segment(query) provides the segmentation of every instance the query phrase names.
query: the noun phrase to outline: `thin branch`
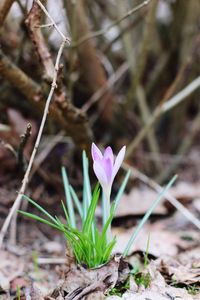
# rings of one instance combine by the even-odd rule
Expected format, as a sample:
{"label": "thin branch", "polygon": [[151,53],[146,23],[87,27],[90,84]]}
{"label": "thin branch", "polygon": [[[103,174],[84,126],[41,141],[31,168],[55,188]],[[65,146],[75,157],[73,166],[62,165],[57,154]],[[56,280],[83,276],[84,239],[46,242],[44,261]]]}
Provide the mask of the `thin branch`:
{"label": "thin branch", "polygon": [[0,28],[1,28],[9,11],[11,7],[15,0],[1,0],[0,3]]}
{"label": "thin branch", "polygon": [[110,49],[119,39],[123,37],[123,35],[127,34],[129,31],[130,30],[134,28],[142,21],[144,16],[146,15],[147,11],[147,9],[143,9],[142,13],[141,13],[134,19],[128,22],[121,29],[117,36],[116,36],[105,45],[102,48],[102,52],[107,53]]}
{"label": "thin branch", "polygon": [[93,33],[85,36],[75,43],[71,44],[70,47],[77,47],[81,45],[83,43],[89,40],[100,36],[105,34],[109,31],[114,27],[118,25],[123,21],[142,8],[146,6],[150,3],[151,0],[147,0],[130,10],[124,15],[117,20],[115,21],[107,27]]}
{"label": "thin branch", "polygon": [[22,169],[24,171],[26,165],[26,161],[24,157],[24,150],[26,146],[30,136],[31,136],[31,131],[32,127],[30,123],[28,123],[26,129],[25,133],[21,135],[20,145],[19,146],[17,155],[18,157],[18,164],[21,170]]}
{"label": "thin branch", "polygon": [[[200,220],[195,216],[184,206],[174,197],[168,192],[165,194],[165,198],[179,211],[194,225],[199,229],[200,229]],[[123,163],[123,168],[126,170],[131,170],[131,176],[135,177],[139,179],[150,187],[158,193],[161,193],[163,189],[162,188],[162,187],[153,180],[148,177],[144,174],[135,168],[125,163]]]}
{"label": "thin branch", "polygon": [[48,12],[45,7],[41,2],[40,0],[35,0],[40,7],[46,15],[50,20],[52,24],[52,25],[56,30],[62,38],[63,40],[64,41],[68,43],[69,45],[70,43],[70,39],[64,35],[57,25],[56,23]]}
{"label": "thin branch", "polygon": [[[130,90],[129,97],[127,97],[127,107],[133,104],[128,101],[136,97],[138,106],[140,111],[142,122],[145,125],[151,115],[151,113],[146,96],[145,91],[141,83],[141,81],[145,68],[149,52],[149,47],[154,30],[155,24],[155,19],[156,11],[158,0],[153,0],[150,4],[149,9],[147,15],[145,19],[145,23],[143,33],[142,43],[140,51],[136,61],[133,59],[132,48],[132,40],[130,35],[126,35],[123,40],[126,53],[130,65],[130,69],[132,78],[132,82]],[[147,139],[150,150],[156,154],[160,153],[159,152],[159,147],[153,127],[147,134]],[[160,171],[162,166],[160,161],[155,161],[156,168]],[[124,5],[120,1],[119,10],[124,10]]]}
{"label": "thin branch", "polygon": [[[89,149],[89,145],[91,141],[91,130],[88,124],[88,121],[86,116],[81,110],[77,108],[66,98],[61,102],[59,98],[56,103],[52,103],[49,109],[50,115],[53,120],[63,129],[66,131],[69,136],[71,136],[75,143],[85,148]],[[31,106],[36,108],[38,112],[43,113],[45,104],[43,92],[40,85],[31,78],[26,74],[7,57],[0,48],[0,73],[3,78],[8,80],[19,92],[23,94],[30,103]]]}
{"label": "thin branch", "polygon": [[[141,86],[143,85],[138,84],[138,85],[136,88],[136,94],[138,102],[138,105],[141,112],[141,117],[143,124],[146,124],[151,115],[151,113],[149,107],[147,103],[146,95],[143,87]],[[159,146],[157,141],[155,132],[154,128],[151,128],[148,133],[147,136],[149,147],[156,157],[156,155],[159,155]],[[162,165],[160,161],[155,161],[155,165],[158,171],[161,171],[162,167]]]}
{"label": "thin branch", "polygon": [[[57,57],[56,58],[54,75],[49,94],[46,102],[42,119],[39,130],[33,150],[29,161],[28,166],[23,179],[22,184],[17,197],[14,202],[8,215],[1,229],[0,236],[0,248],[2,247],[4,238],[9,226],[13,216],[14,216],[21,203],[23,195],[24,194],[27,187],[29,181],[29,177],[34,161],[37,152],[41,139],[46,121],[49,111],[49,107],[56,87],[56,83],[58,75],[59,67],[59,65],[62,53],[66,43],[66,42],[70,41],[62,34],[60,34],[62,38],[62,42],[58,51]],[[37,0],[38,4],[41,4],[43,8],[43,6],[39,0]],[[46,10],[44,7],[43,10],[46,14]],[[55,23],[56,22],[54,22],[51,17],[51,21]],[[48,16],[49,18],[49,13]]]}
{"label": "thin branch", "polygon": [[130,143],[127,149],[126,156],[126,158],[130,157],[130,156],[133,151],[145,137],[151,128],[155,123],[162,115],[170,110],[175,107],[182,102],[190,95],[196,90],[200,87],[200,76],[199,76],[189,84],[181,91],[180,92],[165,103],[162,104],[155,109],[151,117],[148,121],[147,123],[140,131],[137,135],[135,139]]}
{"label": "thin branch", "polygon": [[[39,174],[42,175],[41,173],[40,166],[44,161],[51,151],[56,145],[57,143],[61,142],[62,139],[63,141],[63,132],[60,132],[60,134],[55,136],[52,140],[50,140],[47,146],[47,147],[38,154],[35,158],[31,172],[29,176],[29,181],[31,180],[37,170],[39,169]],[[17,215],[16,212],[12,218],[10,226],[10,232],[9,241],[11,245],[14,245],[16,243],[17,231]],[[25,202],[26,205],[23,210],[26,210],[29,203]]]}
{"label": "thin branch", "polygon": [[115,73],[110,76],[110,77],[103,86],[94,93],[91,97],[85,104],[85,105],[81,107],[82,111],[86,113],[91,107],[93,105],[100,100],[103,96],[124,74],[128,71],[129,67],[127,63],[125,62],[119,67]]}
{"label": "thin branch", "polygon": [[200,116],[200,112],[198,112],[198,113],[192,122],[191,129],[190,131],[183,140],[180,145],[178,149],[177,154],[172,161],[171,164],[169,164],[157,178],[158,181],[161,182],[168,178],[180,163],[182,161],[183,157],[183,155],[187,153],[188,149],[191,147],[192,143],[199,132]]}
{"label": "thin branch", "polygon": [[40,25],[42,17],[42,13],[43,13],[40,7],[36,1],[34,0],[32,7],[26,18],[25,23],[27,25],[29,33],[31,39],[37,54],[40,60],[41,64],[43,68],[45,77],[51,82],[53,79],[54,69],[54,65],[48,48],[46,44],[46,42],[41,30]]}
{"label": "thin branch", "polygon": [[13,154],[16,159],[17,157],[17,153],[13,147],[13,146],[7,143],[1,139],[0,140],[0,146],[1,146],[5,149],[12,153],[12,156]]}

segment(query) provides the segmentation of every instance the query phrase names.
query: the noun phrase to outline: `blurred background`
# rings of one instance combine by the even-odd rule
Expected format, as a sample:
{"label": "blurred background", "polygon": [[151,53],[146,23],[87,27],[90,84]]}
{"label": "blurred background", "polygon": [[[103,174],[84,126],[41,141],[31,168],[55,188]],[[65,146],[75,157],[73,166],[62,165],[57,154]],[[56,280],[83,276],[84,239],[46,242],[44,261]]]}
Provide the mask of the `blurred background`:
{"label": "blurred background", "polygon": [[[42,0],[44,4],[62,32],[70,38],[71,43],[65,47],[61,60],[56,89],[44,133],[32,171],[28,191],[35,200],[39,200],[52,207],[63,197],[63,190],[60,171],[62,165],[66,166],[72,183],[76,189],[80,189],[82,177],[81,153],[84,148],[89,155],[92,140],[103,148],[107,145],[112,145],[116,154],[123,145],[127,146],[126,162],[161,184],[165,183],[177,172],[180,178],[188,182],[198,183],[200,179],[199,139],[200,127],[200,107],[198,81],[195,88],[190,90],[200,71],[200,1],[164,0],[141,1],[137,0],[70,0]],[[16,196],[36,138],[53,75],[53,66],[61,42],[61,38],[48,19],[38,7],[34,8],[33,1],[17,0],[1,0],[0,5],[0,164],[0,215],[2,221]],[[187,93],[182,95],[178,104],[173,102],[173,97],[183,90]],[[139,184],[137,180],[129,184]],[[30,134],[29,122],[32,129]]]}

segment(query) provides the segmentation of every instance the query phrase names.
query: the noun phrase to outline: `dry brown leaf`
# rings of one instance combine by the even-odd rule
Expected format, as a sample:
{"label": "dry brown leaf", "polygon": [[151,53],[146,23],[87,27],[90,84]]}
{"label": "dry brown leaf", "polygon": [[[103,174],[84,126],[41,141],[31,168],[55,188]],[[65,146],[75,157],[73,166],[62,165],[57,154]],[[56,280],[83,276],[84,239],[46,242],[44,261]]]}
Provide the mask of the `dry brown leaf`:
{"label": "dry brown leaf", "polygon": [[[64,300],[75,300],[84,299],[85,297],[90,295],[90,299],[96,299],[95,297],[99,297],[97,299],[102,299],[102,295],[109,289],[113,287],[119,281],[127,279],[129,271],[128,264],[122,261],[120,257],[115,256],[106,264],[97,268],[93,269],[86,269],[78,265],[71,261],[67,267],[67,270],[65,274],[65,278],[60,286],[54,290],[52,294],[45,299],[60,299],[57,297],[65,296]],[[127,272],[124,271],[127,270]]]}
{"label": "dry brown leaf", "polygon": [[162,260],[158,261],[158,266],[163,273],[165,275],[170,276],[168,277],[172,279],[171,280],[176,282],[177,284],[180,283],[187,285],[194,284],[199,284],[200,282],[200,248],[195,248],[197,249],[190,250],[180,254],[173,258],[165,257],[164,256]]}
{"label": "dry brown leaf", "polygon": [[170,194],[180,201],[186,203],[197,198],[200,198],[200,185],[196,183],[190,183],[182,181],[183,182],[178,182],[176,186],[170,188]]}
{"label": "dry brown leaf", "polygon": [[[124,194],[121,198],[119,205],[116,212],[115,217],[121,217],[129,215],[142,215],[146,213],[149,208],[150,208],[157,197],[158,195],[157,193],[149,189],[145,188],[141,189],[135,188],[128,194]],[[167,208],[164,206],[162,202],[155,208],[153,214],[165,215],[167,212]]]}
{"label": "dry brown leaf", "polygon": [[0,288],[2,288],[4,290],[8,290],[10,287],[10,282],[16,278],[17,277],[21,275],[24,269],[24,261],[22,260],[16,256],[6,251],[0,250],[0,258],[1,256],[0,265]]}
{"label": "dry brown leaf", "polygon": [[[156,222],[155,224],[146,224],[141,231],[135,241],[130,250],[130,254],[136,251],[141,251],[145,252],[147,249],[147,242],[150,235],[150,240],[148,252],[156,257],[160,257],[162,255],[168,255],[173,256],[177,254],[179,247],[183,248],[187,247],[189,242],[182,239],[181,237],[181,233],[177,232],[167,231],[164,227],[164,223],[160,222]],[[118,228],[114,228],[113,233],[117,238],[117,243],[114,250],[117,253],[122,253],[126,245],[135,229],[135,227],[128,229]]]}
{"label": "dry brown leaf", "polygon": [[[147,271],[151,274],[151,279],[150,286],[146,289],[143,287],[137,287],[136,291],[134,286],[134,290],[130,290],[125,293],[122,297],[114,296],[109,297],[106,299],[111,300],[164,300],[173,300],[177,299],[182,300],[195,300],[199,299],[199,295],[195,295],[193,296],[188,294],[186,290],[181,288],[175,288],[170,286],[166,284],[164,279],[160,273],[158,271],[156,266],[153,261],[148,267]],[[132,276],[131,281],[134,281],[134,278]]]}

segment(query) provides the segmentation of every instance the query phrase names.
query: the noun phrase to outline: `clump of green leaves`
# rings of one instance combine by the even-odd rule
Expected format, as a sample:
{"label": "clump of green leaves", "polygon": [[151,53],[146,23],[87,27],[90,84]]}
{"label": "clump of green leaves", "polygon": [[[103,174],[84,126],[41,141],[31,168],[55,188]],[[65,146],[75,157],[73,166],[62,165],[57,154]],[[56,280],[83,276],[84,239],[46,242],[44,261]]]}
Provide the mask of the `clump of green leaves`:
{"label": "clump of green leaves", "polygon": [[[28,212],[18,211],[25,216],[36,220],[56,229],[64,234],[69,246],[73,253],[78,264],[86,265],[89,268],[94,268],[109,261],[113,249],[116,242],[116,238],[109,239],[107,234],[111,225],[117,206],[124,191],[130,175],[130,171],[128,171],[111,206],[110,205],[109,214],[103,207],[102,212],[102,230],[98,229],[96,224],[95,215],[96,208],[100,197],[100,186],[97,184],[92,194],[90,185],[88,160],[84,151],[83,154],[83,197],[81,202],[75,191],[69,182],[66,170],[62,167],[62,174],[66,199],[66,202],[61,202],[65,218],[63,219],[51,215],[42,207],[37,203],[28,197],[24,195],[25,199],[39,210],[45,217],[42,217]],[[175,181],[176,177],[174,177],[167,186],[157,198],[150,209],[146,213],[128,242],[123,253],[123,257],[127,256],[128,252],[140,230],[147,220],[155,207],[162,198],[164,194]],[[81,220],[81,224],[80,228],[77,226],[75,208]]]}
{"label": "clump of green leaves", "polygon": [[[46,224],[62,232],[65,236],[74,254],[76,259],[79,264],[86,264],[90,268],[101,265],[109,260],[111,253],[116,241],[115,238],[109,243],[106,242],[106,231],[108,223],[104,226],[102,231],[100,234],[94,222],[94,216],[96,207],[99,197],[100,192],[99,185],[97,185],[94,191],[90,205],[88,209],[86,217],[83,221],[82,228],[78,229],[73,227],[64,202],[62,202],[62,205],[66,220],[66,222],[61,221],[58,217],[54,217],[50,215],[47,211],[35,202],[25,195],[26,200],[38,208],[38,210],[44,214],[48,219],[43,218],[33,214],[21,211],[20,212],[24,215]],[[110,217],[112,219],[112,212]]]}

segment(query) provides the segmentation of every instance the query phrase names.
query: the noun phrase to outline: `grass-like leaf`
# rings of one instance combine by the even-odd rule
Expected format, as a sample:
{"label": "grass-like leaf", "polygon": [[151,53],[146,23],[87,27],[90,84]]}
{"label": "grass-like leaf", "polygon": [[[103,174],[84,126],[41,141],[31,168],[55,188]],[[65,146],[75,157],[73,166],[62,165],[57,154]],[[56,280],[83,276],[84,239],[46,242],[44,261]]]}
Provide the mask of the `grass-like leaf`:
{"label": "grass-like leaf", "polygon": [[58,230],[63,232],[59,226],[52,223],[47,220],[40,217],[34,214],[33,214],[19,210],[18,211],[19,213],[29,218],[31,218],[37,221],[41,222],[54,228]]}
{"label": "grass-like leaf", "polygon": [[83,232],[87,234],[92,231],[92,227],[94,219],[95,213],[96,208],[100,193],[99,184],[97,184],[94,190],[91,202],[87,212],[87,215],[83,225]]}
{"label": "grass-like leaf", "polygon": [[85,190],[87,202],[87,207],[89,207],[91,200],[92,197],[91,192],[91,188],[89,176],[88,165],[88,160],[86,156],[86,152],[84,150],[83,153],[82,157],[83,163],[83,168],[84,184]]}
{"label": "grass-like leaf", "polygon": [[57,224],[55,218],[49,214],[46,210],[33,200],[28,197],[29,196],[23,195],[24,198],[33,205],[40,211],[44,214],[55,223]]}
{"label": "grass-like leaf", "polygon": [[79,214],[81,218],[82,220],[83,218],[83,209],[81,204],[75,191],[73,187],[70,185],[70,189],[71,195],[75,204]]}
{"label": "grass-like leaf", "polygon": [[66,220],[68,225],[70,225],[70,219],[67,211],[65,205],[63,201],[61,200],[62,207],[65,215]]}
{"label": "grass-like leaf", "polygon": [[122,183],[115,199],[115,212],[117,208],[120,200],[123,194],[128,181],[130,176],[131,171],[129,170],[126,174],[126,175]]}
{"label": "grass-like leaf", "polygon": [[75,216],[74,209],[73,205],[70,191],[68,178],[67,173],[64,167],[62,167],[62,175],[64,186],[65,193],[67,206],[69,215],[70,223],[71,226],[75,228],[76,226],[76,221]]}

